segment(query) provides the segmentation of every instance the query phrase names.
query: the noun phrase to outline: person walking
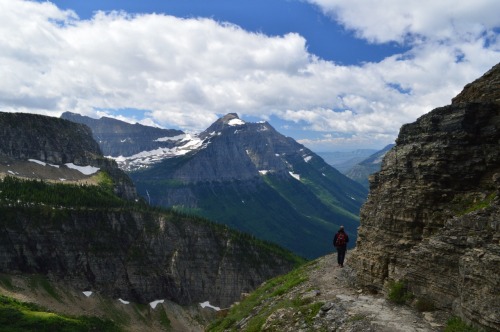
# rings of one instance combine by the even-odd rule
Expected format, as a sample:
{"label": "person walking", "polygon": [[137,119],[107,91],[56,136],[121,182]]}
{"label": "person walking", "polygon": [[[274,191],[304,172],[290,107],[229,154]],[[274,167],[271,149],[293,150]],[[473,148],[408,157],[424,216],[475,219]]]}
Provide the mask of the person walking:
{"label": "person walking", "polygon": [[337,251],[337,259],[339,267],[343,268],[345,256],[347,248],[347,243],[349,242],[349,238],[347,234],[344,229],[344,226],[340,226],[340,228],[333,238],[333,245],[336,247]]}

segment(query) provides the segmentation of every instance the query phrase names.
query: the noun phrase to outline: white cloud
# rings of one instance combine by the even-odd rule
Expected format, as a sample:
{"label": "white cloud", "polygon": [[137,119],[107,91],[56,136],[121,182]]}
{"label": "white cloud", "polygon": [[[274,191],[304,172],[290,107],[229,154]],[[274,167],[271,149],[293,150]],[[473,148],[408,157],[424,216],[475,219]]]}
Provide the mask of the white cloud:
{"label": "white cloud", "polygon": [[394,41],[402,43],[407,42],[416,42],[434,40],[476,39],[484,32],[499,26],[500,1],[494,0],[477,0],[473,1],[461,0],[410,0],[404,1],[392,0],[367,1],[363,0],[307,0],[311,3],[318,5],[322,10],[347,28],[355,31],[360,37],[373,42],[381,43]]}
{"label": "white cloud", "polygon": [[[419,116],[438,106],[448,104],[464,85],[481,75],[500,59],[499,37],[490,28],[499,24],[497,1],[476,1],[471,5],[433,1],[405,2],[384,0],[373,5],[358,1],[313,1],[359,36],[373,42],[410,42],[411,48],[407,53],[391,56],[378,63],[367,63],[357,66],[342,66],[319,58],[307,52],[307,41],[295,32],[280,37],[248,32],[234,25],[201,18],[184,19],[158,14],[130,15],[123,13],[98,13],[89,20],[81,20],[72,11],[62,11],[52,4],[17,0],[0,0],[0,110],[39,113],[57,116],[66,110],[94,116],[105,110],[110,117],[113,109],[145,109],[146,118],[129,120],[199,131],[204,129],[222,114],[232,112],[266,119],[276,117],[321,133],[336,133],[351,141],[391,140],[403,123],[414,121]],[[315,146],[314,139],[304,140],[311,147]],[[442,10],[442,2],[450,6]],[[316,144],[326,141],[321,137]]]}

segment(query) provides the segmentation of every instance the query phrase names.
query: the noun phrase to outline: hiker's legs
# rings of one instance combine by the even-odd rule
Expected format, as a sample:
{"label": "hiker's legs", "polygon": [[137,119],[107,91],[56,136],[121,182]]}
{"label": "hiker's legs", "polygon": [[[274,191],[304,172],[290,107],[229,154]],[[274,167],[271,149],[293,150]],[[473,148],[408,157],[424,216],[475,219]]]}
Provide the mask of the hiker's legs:
{"label": "hiker's legs", "polygon": [[346,248],[338,248],[338,264],[342,267],[344,263],[345,256],[346,250]]}

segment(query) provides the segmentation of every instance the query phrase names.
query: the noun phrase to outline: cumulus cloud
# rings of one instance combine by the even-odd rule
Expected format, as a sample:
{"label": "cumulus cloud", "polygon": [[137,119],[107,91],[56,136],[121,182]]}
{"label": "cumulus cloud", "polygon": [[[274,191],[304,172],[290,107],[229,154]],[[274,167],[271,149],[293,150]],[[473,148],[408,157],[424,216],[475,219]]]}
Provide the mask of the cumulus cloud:
{"label": "cumulus cloud", "polygon": [[479,37],[485,32],[499,26],[500,3],[494,0],[459,1],[453,0],[409,0],[405,1],[393,0],[382,0],[369,2],[362,0],[307,0],[311,3],[318,5],[322,10],[347,28],[355,31],[359,37],[373,42],[380,43],[395,41],[401,43],[415,43],[432,40],[440,41],[462,39],[475,39]]}
{"label": "cumulus cloud", "polygon": [[318,132],[317,137],[302,141],[309,146],[331,143],[392,141],[400,126],[435,108],[449,103],[464,85],[482,74],[499,60],[499,41],[492,27],[499,26],[498,7],[495,1],[478,0],[472,5],[454,4],[442,11],[441,1],[401,2],[385,0],[372,7],[359,1],[313,1],[326,13],[362,38],[379,43],[394,41],[412,46],[408,52],[391,56],[378,63],[365,63],[358,66],[342,66],[309,53],[306,40],[296,33],[274,36],[248,32],[235,25],[204,18],[185,19],[159,14],[96,13],[90,20],[80,20],[73,11],[63,11],[51,3],[16,0],[0,0],[0,108],[4,111],[32,112],[57,116],[66,110],[92,116],[118,109],[135,109],[146,110],[142,123],[152,123],[194,131],[203,130],[221,115],[229,112],[266,119],[276,117],[304,130]]}

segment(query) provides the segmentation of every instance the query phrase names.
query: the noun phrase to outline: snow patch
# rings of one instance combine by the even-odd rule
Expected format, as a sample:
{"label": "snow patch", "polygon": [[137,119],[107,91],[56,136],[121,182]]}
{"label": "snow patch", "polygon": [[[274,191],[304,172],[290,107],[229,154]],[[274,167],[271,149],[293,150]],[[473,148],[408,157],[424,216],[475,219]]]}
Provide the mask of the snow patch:
{"label": "snow patch", "polygon": [[61,166],[57,165],[51,164],[38,160],[34,159],[28,159],[29,162],[32,162],[43,166],[47,166],[48,165],[52,167],[58,168]]}
{"label": "snow patch", "polygon": [[181,135],[166,137],[159,138],[153,141],[157,142],[160,142],[175,141],[183,140],[186,136],[185,134],[181,134]]}
{"label": "snow patch", "polygon": [[123,300],[124,299],[119,298],[118,300],[123,304],[128,304],[131,302],[127,301]]}
{"label": "snow patch", "polygon": [[93,293],[92,291],[84,291],[82,292],[86,297],[90,297]]}
{"label": "snow patch", "polygon": [[271,171],[268,170],[259,170],[259,173],[263,175],[265,175],[269,172]]}
{"label": "snow patch", "polygon": [[237,118],[229,120],[227,124],[230,126],[236,126],[243,125],[246,123],[243,120],[239,119],[235,119]]}
{"label": "snow patch", "polygon": [[107,158],[114,159],[122,169],[129,170],[135,170],[155,164],[165,159],[184,155],[192,151],[201,149],[206,147],[208,143],[206,143],[197,136],[192,136],[189,134],[185,134],[178,144],[178,145],[172,148],[160,148],[153,150],[140,152],[131,156],[121,156],[115,157],[111,156],[107,156]]}
{"label": "snow patch", "polygon": [[294,172],[289,172],[290,175],[294,178],[300,181],[300,175],[298,174],[292,173]]}
{"label": "snow patch", "polygon": [[13,171],[9,170],[8,169],[8,173],[14,175],[16,175]]}
{"label": "snow patch", "polygon": [[[258,128],[258,132],[262,132],[267,131],[270,129],[265,125],[263,125]],[[263,123],[265,123],[264,121]]]}
{"label": "snow patch", "polygon": [[28,161],[44,166],[46,166],[46,163],[38,160],[32,159],[28,159]]}
{"label": "snow patch", "polygon": [[205,307],[211,308],[217,311],[220,311],[221,309],[220,307],[212,306],[209,301],[204,301],[206,302],[200,303],[200,306],[203,308],[207,308]]}
{"label": "snow patch", "polygon": [[72,163],[67,163],[65,164],[68,168],[73,169],[74,169],[80,172],[85,175],[90,175],[94,174],[100,170],[101,169],[96,167],[90,166],[79,166]]}
{"label": "snow patch", "polygon": [[160,303],[164,303],[164,302],[163,298],[162,300],[156,300],[149,303],[152,309],[155,309],[158,304]]}
{"label": "snow patch", "polygon": [[306,156],[304,159],[305,162],[309,162],[312,158],[312,156]]}

